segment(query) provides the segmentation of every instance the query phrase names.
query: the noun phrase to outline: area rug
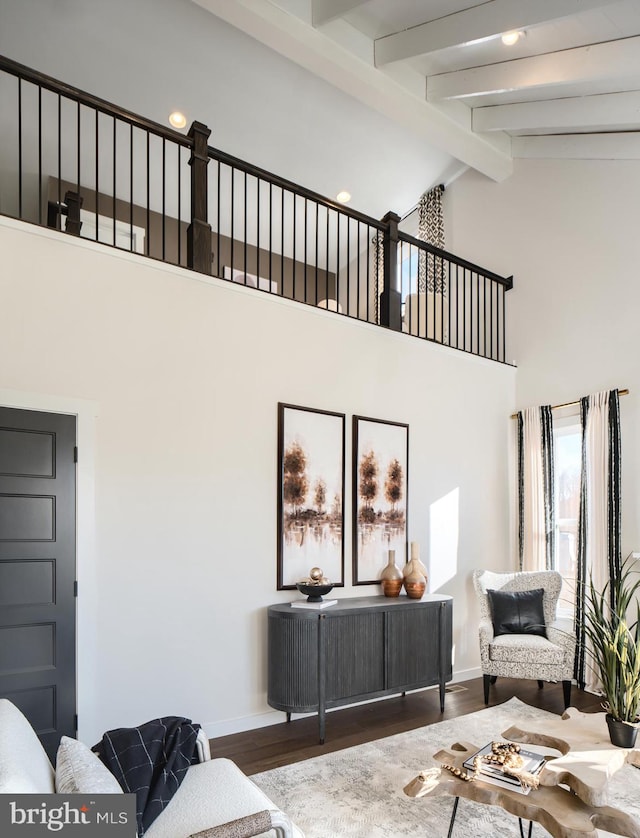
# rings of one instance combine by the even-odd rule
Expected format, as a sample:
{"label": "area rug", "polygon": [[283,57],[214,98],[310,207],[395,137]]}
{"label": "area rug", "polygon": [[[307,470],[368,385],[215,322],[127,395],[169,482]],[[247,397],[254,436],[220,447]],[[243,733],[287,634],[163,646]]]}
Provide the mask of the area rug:
{"label": "area rug", "polygon": [[[251,779],[304,831],[306,838],[403,838],[410,836],[425,838],[446,838],[454,800],[448,796],[411,799],[403,794],[403,787],[422,769],[436,765],[431,755],[461,739],[481,746],[512,725],[530,720],[558,719],[554,714],[528,706],[515,697],[503,704],[460,717],[255,775]],[[494,838],[518,834],[517,819],[499,809],[461,799],[452,837]],[[640,770],[626,766],[611,780],[609,804],[640,818]],[[541,838],[550,834],[538,824],[534,824],[533,838]]]}

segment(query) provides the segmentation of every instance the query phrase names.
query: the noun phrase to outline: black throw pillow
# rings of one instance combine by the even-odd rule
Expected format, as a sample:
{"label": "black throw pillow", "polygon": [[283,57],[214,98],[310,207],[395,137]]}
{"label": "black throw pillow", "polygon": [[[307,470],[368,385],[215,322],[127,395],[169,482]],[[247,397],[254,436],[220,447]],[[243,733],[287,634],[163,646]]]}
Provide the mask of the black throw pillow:
{"label": "black throw pillow", "polygon": [[493,620],[494,636],[506,634],[520,634],[537,635],[546,637],[546,631],[543,604],[544,589],[540,588],[531,590],[510,592],[487,589],[488,596]]}

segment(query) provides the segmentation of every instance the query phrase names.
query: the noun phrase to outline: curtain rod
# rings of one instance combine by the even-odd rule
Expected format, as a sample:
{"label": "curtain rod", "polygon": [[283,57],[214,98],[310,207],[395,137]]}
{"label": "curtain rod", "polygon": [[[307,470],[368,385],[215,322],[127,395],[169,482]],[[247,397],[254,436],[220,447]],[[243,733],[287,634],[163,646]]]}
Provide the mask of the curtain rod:
{"label": "curtain rod", "polygon": [[[581,400],[575,400],[570,402],[551,406],[551,409],[553,410],[579,405]],[[618,395],[621,396],[629,394],[629,388],[623,389],[618,389]],[[510,418],[517,418],[518,413],[513,413]]]}

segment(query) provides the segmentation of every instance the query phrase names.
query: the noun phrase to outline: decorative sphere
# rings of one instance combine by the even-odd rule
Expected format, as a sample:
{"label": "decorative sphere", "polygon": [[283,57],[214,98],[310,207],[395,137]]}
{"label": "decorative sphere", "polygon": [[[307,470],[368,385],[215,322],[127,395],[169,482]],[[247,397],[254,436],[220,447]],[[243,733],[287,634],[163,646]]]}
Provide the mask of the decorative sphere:
{"label": "decorative sphere", "polygon": [[317,581],[321,580],[323,576],[323,572],[321,568],[317,567],[313,567],[310,571],[309,575],[312,580]]}

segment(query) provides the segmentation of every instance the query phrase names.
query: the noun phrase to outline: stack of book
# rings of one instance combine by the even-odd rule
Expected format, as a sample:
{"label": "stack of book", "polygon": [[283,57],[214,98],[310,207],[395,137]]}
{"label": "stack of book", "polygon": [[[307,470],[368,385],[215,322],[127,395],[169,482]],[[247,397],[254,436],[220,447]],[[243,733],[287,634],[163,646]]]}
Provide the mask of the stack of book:
{"label": "stack of book", "polygon": [[[486,782],[523,794],[527,794],[531,791],[530,787],[522,785],[517,777],[506,774],[500,764],[492,762],[481,761],[477,779]],[[521,748],[518,755],[523,759],[522,770],[535,776],[539,774],[546,761],[546,757],[539,753],[529,751]],[[492,752],[492,743],[490,742],[463,762],[464,770],[470,773],[474,770],[473,760],[478,756],[482,757]]]}

